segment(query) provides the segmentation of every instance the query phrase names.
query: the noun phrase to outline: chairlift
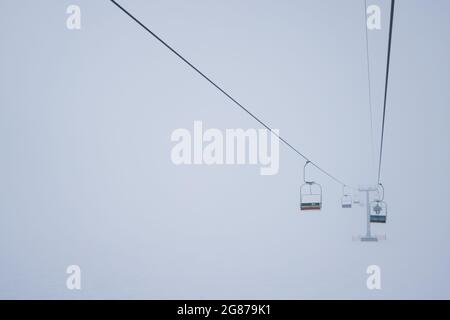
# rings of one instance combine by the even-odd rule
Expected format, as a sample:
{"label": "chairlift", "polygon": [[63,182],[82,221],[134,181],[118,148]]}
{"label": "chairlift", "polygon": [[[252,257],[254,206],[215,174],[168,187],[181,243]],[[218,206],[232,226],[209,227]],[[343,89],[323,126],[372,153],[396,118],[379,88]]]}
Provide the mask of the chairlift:
{"label": "chairlift", "polygon": [[304,183],[301,187],[300,192],[300,207],[301,211],[314,211],[321,210],[322,206],[322,189],[321,185],[312,181],[307,181],[305,173],[306,167],[311,161],[307,161],[304,166],[303,172],[304,176]]}
{"label": "chairlift", "polygon": [[341,201],[342,208],[343,208],[347,209],[352,208],[353,200],[352,196],[350,194],[346,193],[346,187],[348,187],[344,185],[343,188],[343,195]]}
{"label": "chairlift", "polygon": [[371,212],[370,217],[370,222],[373,223],[382,223],[382,224],[386,223],[387,219],[387,205],[385,201],[384,203],[384,188],[382,184],[380,182],[379,186],[382,190],[381,197],[379,191],[379,197],[375,200],[371,202],[370,207]]}
{"label": "chairlift", "polygon": [[354,193],[352,197],[353,199],[353,205],[357,206],[364,207],[365,205],[364,201],[362,201],[360,196],[357,192],[355,195]]}

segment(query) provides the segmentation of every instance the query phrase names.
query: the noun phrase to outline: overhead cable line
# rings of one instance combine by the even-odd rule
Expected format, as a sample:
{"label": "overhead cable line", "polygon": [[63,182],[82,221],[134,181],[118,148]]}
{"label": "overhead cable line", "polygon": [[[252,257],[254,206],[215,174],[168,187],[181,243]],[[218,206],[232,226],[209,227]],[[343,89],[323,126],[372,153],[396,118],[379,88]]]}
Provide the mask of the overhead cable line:
{"label": "overhead cable line", "polygon": [[381,134],[380,151],[379,155],[378,178],[378,182],[380,185],[381,179],[382,158],[383,154],[384,138],[385,124],[386,116],[387,96],[388,92],[389,76],[390,67],[391,51],[392,38],[395,6],[395,0],[391,0],[390,26],[389,33],[388,49],[387,58],[386,75],[385,84],[384,103],[383,107],[382,130]]}
{"label": "overhead cable line", "polygon": [[127,10],[121,6],[118,2],[114,0],[109,0],[139,25],[168,49],[190,67],[206,80],[229,99],[269,131],[287,146],[306,161],[315,167],[324,174],[339,184],[354,189],[327,171],[311,160],[304,154],[279,135],[269,126],[261,120],[223,89],[217,83],[212,80],[201,71],[166,42],[164,40],[151,30],[132,14]]}
{"label": "overhead cable line", "polygon": [[370,128],[371,150],[371,163],[373,167],[374,173],[375,174],[376,167],[375,158],[374,132],[373,125],[373,114],[372,95],[371,74],[370,57],[369,38],[367,22],[367,0],[364,0],[364,16],[365,34],[366,54],[367,66],[368,88],[368,101],[370,120]]}

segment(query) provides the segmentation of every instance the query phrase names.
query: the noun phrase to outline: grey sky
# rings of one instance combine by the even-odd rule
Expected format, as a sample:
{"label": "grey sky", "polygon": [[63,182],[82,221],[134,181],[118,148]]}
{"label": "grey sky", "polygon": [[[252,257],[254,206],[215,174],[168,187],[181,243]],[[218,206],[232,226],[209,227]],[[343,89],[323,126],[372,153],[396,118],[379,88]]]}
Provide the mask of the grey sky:
{"label": "grey sky", "polygon": [[[147,34],[107,0],[35,1],[0,0],[0,298],[241,298],[450,298],[450,217],[447,207],[450,153],[449,143],[450,57],[450,1],[397,0],[382,178],[389,207],[388,225],[376,227],[374,232],[387,235],[388,241],[370,245],[352,241],[352,237],[365,231],[364,208],[344,211],[339,206],[342,188],[318,172],[310,173],[324,186],[324,209],[321,213],[300,214],[298,201],[303,160],[281,144],[279,175],[262,177],[257,166],[174,166],[170,160],[171,134],[177,128],[192,128],[195,119],[212,128],[260,128],[259,124],[238,109]],[[122,4],[204,71],[293,144],[329,171],[353,185],[373,183],[375,176],[371,154],[364,29],[364,5],[362,0],[258,1],[120,0]],[[377,147],[380,132],[389,0],[367,1],[381,6],[383,30],[370,32],[375,135]],[[73,263],[82,267],[82,291],[67,291],[65,268]],[[70,32],[66,27],[66,7],[72,3],[82,7],[82,30]],[[382,269],[382,290],[374,292],[366,289],[366,268],[373,263]]]}

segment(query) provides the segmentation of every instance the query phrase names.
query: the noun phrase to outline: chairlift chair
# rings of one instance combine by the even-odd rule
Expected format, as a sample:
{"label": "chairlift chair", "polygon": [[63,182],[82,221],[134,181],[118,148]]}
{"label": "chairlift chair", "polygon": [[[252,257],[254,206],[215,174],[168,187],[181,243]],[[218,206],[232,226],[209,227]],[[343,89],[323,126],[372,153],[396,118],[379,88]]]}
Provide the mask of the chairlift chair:
{"label": "chairlift chair", "polygon": [[302,211],[315,210],[321,210],[322,206],[322,189],[320,185],[314,182],[307,182],[301,186],[300,201],[301,209]]}
{"label": "chairlift chair", "polygon": [[301,211],[317,211],[322,209],[322,189],[321,185],[312,181],[307,181],[305,177],[306,166],[311,162],[307,161],[304,167],[304,183],[300,189],[300,207]]}
{"label": "chairlift chair", "polygon": [[370,222],[373,223],[379,223],[383,224],[387,222],[387,205],[385,201],[384,203],[384,188],[382,184],[379,184],[382,190],[382,196],[380,196],[375,200],[371,202],[370,207],[371,212],[370,217]]}
{"label": "chairlift chair", "polygon": [[352,208],[353,200],[352,196],[349,194],[345,192],[345,190],[346,186],[343,186],[343,196],[341,200],[341,202],[342,208],[343,208],[347,209]]}

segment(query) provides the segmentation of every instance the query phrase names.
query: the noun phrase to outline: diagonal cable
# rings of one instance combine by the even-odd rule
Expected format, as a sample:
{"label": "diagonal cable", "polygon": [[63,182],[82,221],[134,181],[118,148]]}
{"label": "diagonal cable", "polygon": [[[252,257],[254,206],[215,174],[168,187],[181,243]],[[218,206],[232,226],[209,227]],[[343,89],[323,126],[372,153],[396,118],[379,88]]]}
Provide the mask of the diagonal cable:
{"label": "diagonal cable", "polygon": [[210,78],[207,76],[160,37],[155,33],[151,30],[132,14],[118,3],[118,2],[114,0],[109,0],[124,13],[133,20],[180,59],[191,68],[206,80],[236,105],[249,115],[274,135],[282,142],[291,149],[297,154],[316,168],[331,179],[340,184],[347,187],[354,189],[343,182],[311,160],[286,140],[279,135],[269,126],[261,120],[255,115],[234,98],[226,91],[220,86]]}

